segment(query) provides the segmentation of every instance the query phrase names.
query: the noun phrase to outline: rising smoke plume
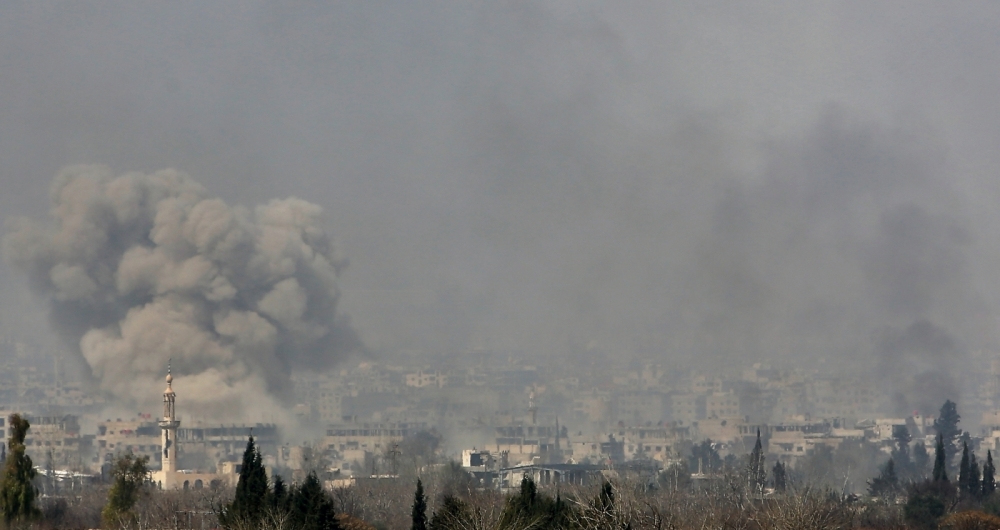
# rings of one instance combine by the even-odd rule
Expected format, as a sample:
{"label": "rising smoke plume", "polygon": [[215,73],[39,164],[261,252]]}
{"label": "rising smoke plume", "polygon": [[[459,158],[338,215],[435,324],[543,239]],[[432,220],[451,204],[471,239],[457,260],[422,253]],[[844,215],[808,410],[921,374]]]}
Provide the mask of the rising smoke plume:
{"label": "rising smoke plume", "polygon": [[51,225],[24,218],[15,220],[2,242],[7,259],[29,276],[32,286],[46,298],[56,330],[76,345],[101,390],[126,403],[150,405],[157,399],[168,360],[173,359],[174,385],[187,409],[203,417],[267,419],[277,413],[290,395],[290,369],[324,369],[362,344],[344,316],[337,314],[337,275],[344,262],[336,257],[330,237],[321,227],[321,207],[297,198],[275,200],[251,210],[210,197],[204,187],[185,174],[170,169],[148,174],[131,173],[116,177],[104,166],[76,166],[63,169],[51,186]]}

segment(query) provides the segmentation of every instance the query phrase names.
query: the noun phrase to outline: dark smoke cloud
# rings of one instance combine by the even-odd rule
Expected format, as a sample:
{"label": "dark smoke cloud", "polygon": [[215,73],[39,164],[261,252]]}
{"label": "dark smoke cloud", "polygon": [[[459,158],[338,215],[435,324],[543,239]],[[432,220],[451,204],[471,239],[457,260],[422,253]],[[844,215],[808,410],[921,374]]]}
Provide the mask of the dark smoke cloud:
{"label": "dark smoke cloud", "polygon": [[[391,358],[400,351],[453,352],[477,346],[537,355],[609,352],[617,361],[634,354],[684,367],[733,368],[758,360],[825,361],[824,367],[881,375],[911,408],[919,373],[961,377],[969,351],[996,355],[1000,257],[999,167],[997,6],[925,4],[906,10],[848,2],[820,7],[805,3],[754,5],[651,3],[607,7],[598,3],[310,3],[288,5],[252,2],[169,5],[123,2],[55,10],[38,3],[0,3],[0,46],[20,52],[0,55],[0,179],[2,216],[29,215],[44,195],[42,182],[64,165],[89,160],[121,168],[181,167],[230,203],[256,204],[290,193],[324,206],[353,265],[342,281],[342,303],[371,348]],[[40,268],[41,285],[61,284],[54,317],[72,338],[122,319],[132,303],[77,306],[72,298],[105,288],[102,272],[67,268]],[[922,323],[954,339],[950,351],[888,340]],[[16,302],[0,306],[0,327],[21,333],[35,323]],[[226,286],[205,287],[221,296]]]}
{"label": "dark smoke cloud", "polygon": [[[561,100],[562,106],[517,100],[512,95],[476,125],[483,135],[474,138],[475,167],[483,168],[488,189],[473,225],[499,265],[511,267],[509,256],[524,256],[531,268],[515,262],[513,273],[484,265],[483,284],[496,287],[498,322],[518,321],[520,331],[555,350],[565,345],[556,342],[570,333],[581,345],[595,339],[610,349],[678,359],[714,367],[765,359],[849,361],[857,369],[874,350],[873,332],[886,327],[903,329],[925,320],[981,346],[993,340],[981,331],[985,306],[969,266],[977,242],[964,203],[952,182],[944,150],[935,138],[909,129],[907,123],[885,124],[865,119],[848,109],[833,105],[800,135],[747,138],[732,131],[733,115],[693,114],[638,135],[633,124],[607,119],[602,98]],[[528,287],[497,282],[506,275],[515,276]],[[601,124],[600,132],[573,124]],[[898,349],[890,354],[905,357],[908,352]]]}
{"label": "dark smoke cloud", "polygon": [[344,317],[337,314],[337,275],[344,262],[336,257],[329,235],[323,230],[318,206],[296,198],[272,201],[251,210],[210,197],[203,186],[188,176],[174,170],[116,176],[103,166],[73,166],[61,171],[51,186],[52,224],[25,218],[15,220],[2,242],[8,260],[30,277],[31,285],[47,299],[55,328],[79,345],[79,351],[102,390],[124,402],[147,403],[156,396],[150,384],[162,378],[172,357],[176,388],[190,408],[205,416],[230,419],[241,416],[258,419],[275,416],[290,390],[290,371],[294,368],[325,369],[347,353],[361,349],[360,341]]}
{"label": "dark smoke cloud", "polygon": [[948,331],[925,320],[919,320],[904,329],[884,329],[877,332],[875,338],[879,377],[893,385],[889,390],[891,394],[891,405],[895,414],[904,416],[915,412],[926,415],[935,415],[946,400],[958,401],[962,397],[956,374],[965,356],[963,348]]}

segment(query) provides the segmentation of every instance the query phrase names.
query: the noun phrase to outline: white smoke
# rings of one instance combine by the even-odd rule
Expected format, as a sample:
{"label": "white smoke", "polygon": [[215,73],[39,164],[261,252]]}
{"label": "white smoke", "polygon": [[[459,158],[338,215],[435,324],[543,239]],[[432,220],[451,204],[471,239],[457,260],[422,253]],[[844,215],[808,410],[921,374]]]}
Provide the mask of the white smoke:
{"label": "white smoke", "polygon": [[290,369],[323,369],[362,345],[346,319],[336,313],[338,272],[343,262],[336,258],[330,236],[321,228],[321,207],[296,198],[275,200],[251,210],[209,197],[204,187],[187,175],[174,170],[115,176],[104,166],[73,166],[62,170],[51,187],[52,224],[42,224],[30,219],[16,219],[2,241],[6,258],[30,277],[33,287],[47,298],[56,330],[79,345],[79,351],[102,390],[126,403],[150,404],[157,399],[168,359],[173,359],[174,386],[184,407],[208,419],[260,419],[277,413],[290,395]]}

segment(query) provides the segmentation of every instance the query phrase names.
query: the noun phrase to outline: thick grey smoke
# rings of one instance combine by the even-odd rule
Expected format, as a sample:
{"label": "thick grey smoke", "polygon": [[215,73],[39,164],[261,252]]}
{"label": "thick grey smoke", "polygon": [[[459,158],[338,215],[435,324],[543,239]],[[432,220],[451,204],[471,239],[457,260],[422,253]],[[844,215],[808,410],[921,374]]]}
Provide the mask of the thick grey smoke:
{"label": "thick grey smoke", "polygon": [[272,201],[251,210],[210,197],[204,187],[187,175],[173,170],[115,176],[104,166],[74,166],[64,169],[51,185],[52,224],[25,218],[15,220],[2,242],[5,255],[48,300],[54,325],[63,336],[79,344],[79,351],[102,390],[123,401],[147,404],[156,398],[169,359],[173,359],[176,389],[189,409],[204,417],[264,419],[276,414],[289,391],[291,368],[326,368],[347,352],[360,349],[360,341],[344,317],[336,313],[338,298],[337,273],[344,262],[336,257],[330,237],[322,227],[320,206],[295,198]]}
{"label": "thick grey smoke", "polygon": [[962,351],[956,339],[944,329],[926,320],[918,320],[904,330],[890,329],[881,330],[876,337],[879,376],[893,384],[891,399],[891,411],[901,417],[915,412],[926,415],[936,415],[941,405],[947,400],[958,400],[962,395],[955,372],[959,371],[956,361],[963,360]]}
{"label": "thick grey smoke", "polygon": [[[342,280],[343,302],[370,348],[391,358],[399,352],[460,352],[472,347],[568,359],[604,350],[620,362],[631,356],[681,367],[737,368],[753,361],[789,361],[880,377],[879,388],[892,388],[901,412],[924,406],[915,392],[935,373],[934,401],[951,392],[947,383],[982,369],[1000,350],[996,323],[1000,312],[1000,178],[1000,98],[998,5],[925,3],[905,10],[851,1],[819,6],[801,2],[754,5],[661,2],[615,6],[589,2],[305,3],[250,2],[162,4],[119,2],[59,11],[38,3],[0,2],[0,48],[19,51],[0,55],[0,209],[3,217],[32,214],[44,192],[39,175],[52,175],[64,164],[92,160],[123,168],[185,167],[230,203],[257,204],[286,191],[326,205],[353,271]],[[55,317],[74,339],[126,316],[117,305],[93,307],[55,300]],[[0,307],[0,332],[37,337],[45,332],[13,297],[23,295],[13,280]],[[69,267],[54,276],[83,293],[93,288]],[[41,284],[52,294],[53,271],[44,267]],[[950,347],[939,349],[938,335],[950,337]]]}

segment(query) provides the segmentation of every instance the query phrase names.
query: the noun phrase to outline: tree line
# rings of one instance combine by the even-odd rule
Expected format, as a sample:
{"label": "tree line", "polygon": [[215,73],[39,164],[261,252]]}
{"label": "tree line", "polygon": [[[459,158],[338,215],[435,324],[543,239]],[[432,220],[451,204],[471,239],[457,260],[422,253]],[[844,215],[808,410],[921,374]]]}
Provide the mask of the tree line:
{"label": "tree line", "polygon": [[[819,449],[793,468],[767,460],[759,431],[753,448],[746,455],[720,458],[709,440],[692,447],[690,461],[681,468],[672,465],[652,482],[610,475],[593,487],[562,486],[543,490],[526,475],[512,494],[482,487],[454,463],[438,469],[428,495],[426,475],[391,481],[393,485],[359,485],[327,491],[314,471],[299,484],[288,484],[279,476],[268,477],[254,437],[248,439],[234,495],[210,507],[220,527],[230,530],[259,529],[314,530],[403,528],[403,517],[412,530],[444,530],[474,528],[576,530],[606,528],[666,528],[731,527],[727,521],[743,521],[741,528],[955,528],[954,521],[973,519],[987,528],[1000,528],[1000,519],[989,519],[1000,512],[992,451],[979,461],[968,435],[960,429],[957,407],[950,401],[943,406],[934,427],[937,432],[932,456],[903,429],[894,431],[892,452],[867,484],[867,496],[856,497],[836,488],[817,487],[802,479],[803,467],[815,466],[829,456],[834,467],[841,454]],[[35,472],[24,443],[29,423],[16,414],[9,419],[10,433],[0,486],[0,508],[7,528],[39,522],[38,493],[32,485]],[[148,480],[147,458],[126,454],[117,458],[101,516],[105,528],[143,528],[151,524],[135,510],[152,495],[163,495]],[[698,489],[691,487],[691,465],[713,475]],[[826,521],[822,524],[788,522],[806,517]],[[372,488],[391,487],[382,494]],[[400,500],[387,503],[385,494]],[[381,505],[374,512],[364,505]]]}

